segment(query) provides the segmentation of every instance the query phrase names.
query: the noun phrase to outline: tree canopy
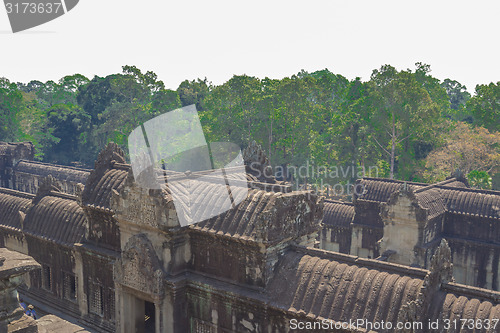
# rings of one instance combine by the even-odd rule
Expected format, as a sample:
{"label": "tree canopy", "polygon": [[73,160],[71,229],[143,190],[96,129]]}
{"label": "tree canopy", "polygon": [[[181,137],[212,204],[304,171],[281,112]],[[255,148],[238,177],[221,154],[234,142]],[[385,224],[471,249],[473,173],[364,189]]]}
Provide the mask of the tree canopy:
{"label": "tree canopy", "polygon": [[[485,173],[492,177],[498,168],[500,95],[500,82],[478,85],[472,97],[459,81],[450,79],[440,80],[432,76],[430,65],[416,62],[414,69],[399,70],[387,64],[375,69],[367,82],[357,78],[350,80],[327,69],[310,72],[303,71],[281,79],[261,78],[245,75],[235,75],[223,84],[213,85],[207,78],[184,80],[176,90],[167,89],[155,73],[127,65],[122,67],[122,72],[90,79],[80,74],[67,75],[59,80],[43,82],[35,80],[26,83],[14,83],[0,77],[0,141],[30,140],[36,145],[38,160],[66,164],[74,162],[91,167],[99,150],[109,141],[114,141],[127,151],[127,138],[133,129],[150,119],[182,106],[196,104],[207,141],[233,142],[243,148],[254,139],[265,149],[271,164],[284,170],[283,178],[299,178],[309,183],[323,181],[327,172],[298,175],[294,170],[305,165],[321,166],[325,170],[337,170],[341,166],[365,169],[376,167],[366,174],[411,180],[426,181],[442,180],[456,167],[467,173],[481,186],[488,183]],[[343,172],[342,181],[352,181],[360,175],[356,172]]]}

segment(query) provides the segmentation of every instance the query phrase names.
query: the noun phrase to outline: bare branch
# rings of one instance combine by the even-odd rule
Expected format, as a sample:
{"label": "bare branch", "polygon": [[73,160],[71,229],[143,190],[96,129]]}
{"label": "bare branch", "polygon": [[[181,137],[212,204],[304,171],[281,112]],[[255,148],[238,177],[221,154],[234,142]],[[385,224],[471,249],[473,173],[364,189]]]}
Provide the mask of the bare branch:
{"label": "bare branch", "polygon": [[405,137],[400,140],[399,140],[395,143],[398,144],[406,139],[411,136],[411,134]]}
{"label": "bare branch", "polygon": [[391,155],[391,153],[387,150],[380,144],[376,138],[374,138],[374,139],[379,146],[389,155]]}
{"label": "bare branch", "polygon": [[485,171],[489,174],[494,168],[495,168],[499,166],[500,165],[496,164],[492,166],[492,167]]}

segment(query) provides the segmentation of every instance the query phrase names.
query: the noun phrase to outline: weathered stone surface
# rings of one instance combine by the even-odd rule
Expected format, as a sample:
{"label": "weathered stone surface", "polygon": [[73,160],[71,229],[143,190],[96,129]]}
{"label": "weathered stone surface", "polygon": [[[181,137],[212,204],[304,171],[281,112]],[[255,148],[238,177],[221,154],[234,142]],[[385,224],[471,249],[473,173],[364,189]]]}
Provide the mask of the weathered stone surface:
{"label": "weathered stone surface", "polygon": [[13,168],[19,160],[33,160],[35,150],[33,144],[30,142],[14,143],[0,142],[0,186],[8,188],[13,188]]}
{"label": "weathered stone surface", "polygon": [[55,165],[40,162],[21,160],[14,166],[12,176],[13,188],[17,190],[35,194],[42,179],[48,176],[51,176],[58,180],[60,189],[60,191],[70,194],[75,194],[77,183],[85,184],[91,170],[67,166]]}
{"label": "weathered stone surface", "polygon": [[[37,322],[31,317],[26,315],[23,315],[22,317],[9,323],[7,332],[10,333],[33,333],[40,332]],[[63,330],[58,332],[63,333]]]}
{"label": "weathered stone surface", "polygon": [[[500,318],[500,293],[451,282],[451,258],[457,237],[450,237],[450,249],[442,239],[453,232],[457,236],[459,231],[447,226],[447,220],[471,210],[461,196],[471,190],[457,187],[458,181],[452,178],[445,184],[433,185],[366,179],[358,183],[367,185],[368,191],[356,198],[353,205],[326,201],[325,227],[352,233],[352,238],[342,243],[338,250],[356,249],[359,255],[378,257],[379,241],[384,235],[384,228],[398,224],[416,225],[417,239],[429,247],[403,244],[416,254],[410,253],[426,263],[427,270],[316,249],[316,240],[323,216],[323,199],[309,191],[294,191],[269,179],[247,173],[248,189],[245,199],[223,214],[187,227],[180,227],[169,183],[157,189],[146,189],[137,185],[129,165],[124,163],[123,152],[115,145],[109,145],[100,155],[85,185],[77,186],[77,197],[58,192],[57,180],[49,179],[36,196],[7,189],[0,189],[0,212],[5,212],[5,219],[0,220],[0,242],[30,254],[42,264],[43,269],[32,274],[21,291],[44,307],[61,311],[97,332],[141,332],[153,327],[159,332],[290,332],[290,319],[319,322],[324,318],[339,321],[362,318],[377,321],[452,319],[456,312],[461,319]],[[491,219],[495,193],[473,192],[467,200],[485,195],[480,204],[470,204]],[[257,161],[261,172],[269,166],[264,154],[255,143],[245,152],[246,162]],[[80,332],[78,328],[47,317],[40,327],[48,331]],[[327,236],[332,245],[345,235],[338,232]],[[470,227],[468,234],[490,237]],[[212,188],[208,180],[201,188],[208,194]],[[384,253],[390,261],[394,254],[389,247]],[[494,270],[494,260],[488,259],[488,269]],[[79,236],[63,242],[67,235]],[[483,217],[469,217],[481,222]],[[496,282],[488,272],[487,279]],[[193,173],[182,177],[198,176]],[[478,305],[482,310],[473,312]]]}
{"label": "weathered stone surface", "polygon": [[37,320],[38,330],[39,333],[89,333],[91,332],[75,324],[71,323],[56,316],[52,315],[47,315]]}
{"label": "weathered stone surface", "polygon": [[[385,179],[365,178],[356,183],[359,188],[353,201],[354,213],[350,226],[351,237],[345,233],[347,229],[342,213],[349,205],[340,203],[332,204],[326,203],[330,210],[324,223],[327,232],[323,232],[321,242],[325,248],[338,248],[340,252],[375,258],[379,256],[391,262],[430,268],[430,259],[441,240],[446,239],[451,249],[454,266],[454,277],[458,282],[500,291],[500,229],[498,225],[500,218],[500,192],[469,189],[463,176],[455,175],[459,178],[451,177],[441,183],[429,184],[406,182]],[[338,244],[351,243],[350,250]],[[335,238],[331,235],[345,235],[342,239]]]}
{"label": "weathered stone surface", "polygon": [[163,288],[164,271],[161,263],[157,256],[153,247],[147,236],[143,234],[139,234],[134,236],[128,240],[120,259],[115,265],[115,269],[114,273],[116,282],[121,283],[122,285],[147,294],[162,295],[164,291]]}
{"label": "weathered stone surface", "polygon": [[274,183],[276,182],[272,168],[266,155],[261,146],[254,141],[253,140],[243,152],[243,157],[246,168],[246,171],[256,177],[260,182]]}
{"label": "weathered stone surface", "polygon": [[121,164],[125,162],[124,153],[115,143],[109,143],[104,150],[100,152],[95,163],[95,168],[91,173],[87,181],[86,186],[82,194],[82,201],[85,206],[92,206],[104,210],[109,210],[109,206],[112,190],[119,188],[122,183],[125,179],[128,173],[129,166],[121,166],[115,164]]}
{"label": "weathered stone surface", "polygon": [[33,258],[15,251],[11,251],[5,248],[0,248],[0,332],[27,332],[25,333],[37,332],[36,325],[25,316],[24,312],[19,303],[17,289],[22,282],[22,276],[29,272],[40,268],[40,266]]}
{"label": "weathered stone surface", "polygon": [[5,248],[0,248],[0,279],[5,279],[11,277],[16,277],[32,270],[40,268],[40,265],[32,258],[19,252],[11,251]]}

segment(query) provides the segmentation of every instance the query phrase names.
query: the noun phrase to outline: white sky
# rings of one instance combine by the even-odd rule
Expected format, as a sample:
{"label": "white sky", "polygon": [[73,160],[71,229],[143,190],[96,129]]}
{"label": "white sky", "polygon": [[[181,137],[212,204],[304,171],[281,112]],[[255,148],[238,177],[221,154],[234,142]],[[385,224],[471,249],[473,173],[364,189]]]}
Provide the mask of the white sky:
{"label": "white sky", "polygon": [[120,72],[122,64],[135,65],[144,71],[153,70],[168,88],[175,89],[182,80],[206,77],[216,85],[226,81],[234,74],[245,74],[261,77],[280,78],[294,74],[303,69],[311,71],[327,68],[350,79],[358,76],[367,81],[372,70],[388,63],[400,69],[414,68],[414,62],[421,61],[431,65],[433,75],[440,79],[451,78],[465,84],[472,93],[476,84],[500,81],[499,51],[500,39],[500,1],[471,0],[397,1],[382,0],[280,1],[238,1],[82,0],[74,9],[56,20],[24,32],[12,34],[5,9],[0,6],[0,75],[15,81],[27,82],[33,78],[41,81],[56,80],[67,74],[81,73],[90,78]]}

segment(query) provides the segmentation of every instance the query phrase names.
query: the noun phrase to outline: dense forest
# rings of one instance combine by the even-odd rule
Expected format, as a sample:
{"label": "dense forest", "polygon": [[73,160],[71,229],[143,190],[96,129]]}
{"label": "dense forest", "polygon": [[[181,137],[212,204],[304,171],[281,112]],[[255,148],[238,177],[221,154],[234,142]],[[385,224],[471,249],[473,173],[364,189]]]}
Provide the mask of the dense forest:
{"label": "dense forest", "polygon": [[[263,146],[273,165],[285,170],[306,165],[321,166],[322,173],[309,175],[307,181],[313,183],[328,175],[338,176],[341,182],[359,177],[346,171],[349,167],[382,177],[427,182],[443,180],[455,170],[462,170],[474,187],[498,189],[500,161],[500,82],[477,85],[472,96],[459,81],[448,79],[442,81],[432,76],[429,64],[417,63],[415,69],[399,70],[387,64],[374,70],[368,82],[358,78],[351,80],[325,69],[311,73],[303,71],[282,80],[236,75],[222,85],[214,85],[206,79],[184,80],[175,91],[166,89],[163,82],[151,71],[144,72],[134,66],[123,66],[123,72],[91,79],[79,74],[66,76],[57,81],[16,83],[0,77],[0,141],[32,141],[37,149],[36,159],[50,163],[92,166],[98,152],[108,141],[114,141],[126,149],[128,136],[135,127],[156,116],[182,106],[196,104],[208,142],[231,141],[244,148],[252,139]],[[344,175],[331,175],[343,168]]]}

